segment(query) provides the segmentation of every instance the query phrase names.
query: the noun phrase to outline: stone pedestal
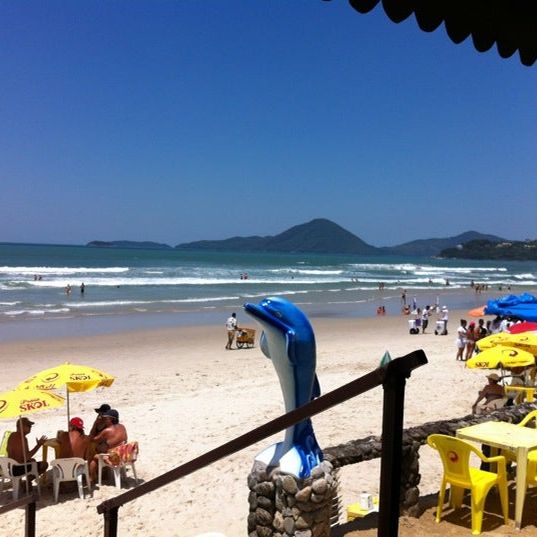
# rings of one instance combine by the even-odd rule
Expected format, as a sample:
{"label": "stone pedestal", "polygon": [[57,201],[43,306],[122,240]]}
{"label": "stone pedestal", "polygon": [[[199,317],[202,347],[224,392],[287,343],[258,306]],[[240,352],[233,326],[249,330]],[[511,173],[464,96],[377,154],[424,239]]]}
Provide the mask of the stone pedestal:
{"label": "stone pedestal", "polygon": [[313,470],[309,478],[299,479],[291,475],[281,473],[277,467],[268,469],[265,464],[256,461],[248,477],[249,495],[248,537],[330,537],[330,518],[333,499],[337,492],[337,482],[333,475],[333,466],[326,460]]}

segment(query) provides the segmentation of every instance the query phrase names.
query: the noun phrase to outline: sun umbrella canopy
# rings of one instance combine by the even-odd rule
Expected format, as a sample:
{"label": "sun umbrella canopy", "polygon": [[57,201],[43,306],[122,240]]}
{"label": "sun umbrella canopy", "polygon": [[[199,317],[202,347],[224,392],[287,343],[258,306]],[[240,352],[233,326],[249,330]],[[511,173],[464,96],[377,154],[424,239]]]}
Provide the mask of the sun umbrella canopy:
{"label": "sun umbrella canopy", "polygon": [[484,311],[485,309],[485,305],[478,307],[468,311],[468,315],[475,317],[481,317],[485,315]]}
{"label": "sun umbrella canopy", "polygon": [[501,344],[509,344],[510,338],[510,334],[503,332],[498,333],[490,335],[483,338],[477,341],[476,345],[478,349],[483,351],[487,349],[495,347]]}
{"label": "sun umbrella canopy", "polygon": [[67,363],[42,371],[22,382],[17,388],[22,389],[34,388],[42,390],[54,390],[66,386],[69,392],[81,392],[90,391],[98,387],[109,387],[114,381],[114,377],[108,374],[89,366]]}
{"label": "sun umbrella canopy", "polygon": [[533,354],[533,355],[537,355],[537,335],[533,333],[529,333],[525,332],[527,333],[511,334],[509,340],[509,345],[518,348],[525,350]]}
{"label": "sun umbrella canopy", "polygon": [[537,297],[527,293],[524,293],[520,295],[508,295],[496,300],[488,300],[485,310],[485,314],[490,315],[499,315],[505,317],[514,317],[523,320],[537,322]]}
{"label": "sun umbrella canopy", "polygon": [[531,331],[537,332],[537,322],[532,322],[526,321],[524,322],[515,324],[511,326],[508,330],[511,334],[516,334],[526,332],[533,332]]}
{"label": "sun umbrella canopy", "polygon": [[0,393],[0,418],[16,418],[20,416],[55,408],[62,406],[66,402],[64,398],[52,392],[48,392],[35,389],[30,389],[26,390],[11,390],[6,392]]}
{"label": "sun umbrella canopy", "polygon": [[474,356],[466,362],[466,367],[471,368],[494,369],[502,367],[503,368],[525,367],[535,365],[535,357],[530,353],[521,349],[500,345],[486,350]]}

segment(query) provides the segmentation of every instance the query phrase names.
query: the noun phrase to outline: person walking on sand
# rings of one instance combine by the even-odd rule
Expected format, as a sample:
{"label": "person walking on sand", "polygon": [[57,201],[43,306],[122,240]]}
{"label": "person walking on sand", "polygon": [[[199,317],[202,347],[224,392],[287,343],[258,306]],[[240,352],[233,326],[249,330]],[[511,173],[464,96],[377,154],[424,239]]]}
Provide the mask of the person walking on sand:
{"label": "person walking on sand", "polygon": [[231,351],[236,332],[239,328],[237,324],[236,313],[232,313],[230,317],[226,320],[226,327],[228,340],[225,348]]}
{"label": "person walking on sand", "polygon": [[429,320],[430,312],[430,306],[426,305],[421,315],[422,325],[422,334],[425,334],[425,329],[427,328]]}

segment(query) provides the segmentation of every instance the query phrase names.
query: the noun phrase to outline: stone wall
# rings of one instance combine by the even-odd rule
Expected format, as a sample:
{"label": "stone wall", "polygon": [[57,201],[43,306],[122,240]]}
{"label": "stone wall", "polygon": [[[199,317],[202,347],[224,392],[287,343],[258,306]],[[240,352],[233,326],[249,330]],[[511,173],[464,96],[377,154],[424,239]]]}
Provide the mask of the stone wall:
{"label": "stone wall", "polygon": [[248,477],[249,495],[248,537],[328,537],[330,533],[330,519],[334,501],[337,491],[337,480],[334,476],[332,464],[326,461],[313,469],[310,478],[300,479],[288,474],[282,474],[277,467],[268,469],[265,464],[256,461]]}
{"label": "stone wall", "polygon": [[[450,420],[431,422],[404,430],[403,437],[402,469],[400,499],[401,514],[416,516],[419,512],[419,490],[418,486],[421,478],[419,471],[419,449],[421,445],[425,444],[429,435],[437,433],[455,436],[457,429],[482,422],[492,420],[518,423],[530,412],[537,409],[537,403],[526,403],[526,404],[508,407],[480,416],[471,414],[464,417]],[[335,469],[348,465],[379,458],[382,451],[381,436],[371,436],[366,438],[331,447],[324,450],[325,460],[330,462]]]}

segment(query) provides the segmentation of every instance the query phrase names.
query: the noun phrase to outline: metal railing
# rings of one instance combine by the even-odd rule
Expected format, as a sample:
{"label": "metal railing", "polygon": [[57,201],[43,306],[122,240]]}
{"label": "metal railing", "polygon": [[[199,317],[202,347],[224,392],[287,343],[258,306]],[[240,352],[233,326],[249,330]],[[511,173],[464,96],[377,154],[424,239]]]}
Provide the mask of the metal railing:
{"label": "metal railing", "polygon": [[36,498],[33,494],[11,502],[3,506],[0,506],[0,515],[4,514],[22,506],[26,506],[25,511],[25,537],[35,537],[36,533]]}
{"label": "metal railing", "polygon": [[250,446],[305,419],[315,415],[381,385],[384,389],[382,429],[382,446],[378,537],[396,537],[398,533],[402,441],[405,383],[413,370],[427,363],[427,359],[423,350],[417,350],[405,356],[393,360],[385,367],[381,367],[294,410],[262,425],[198,457],[113,498],[106,500],[97,506],[98,513],[104,515],[104,537],[117,537],[119,508],[127,503],[158,489],[234,453]]}

